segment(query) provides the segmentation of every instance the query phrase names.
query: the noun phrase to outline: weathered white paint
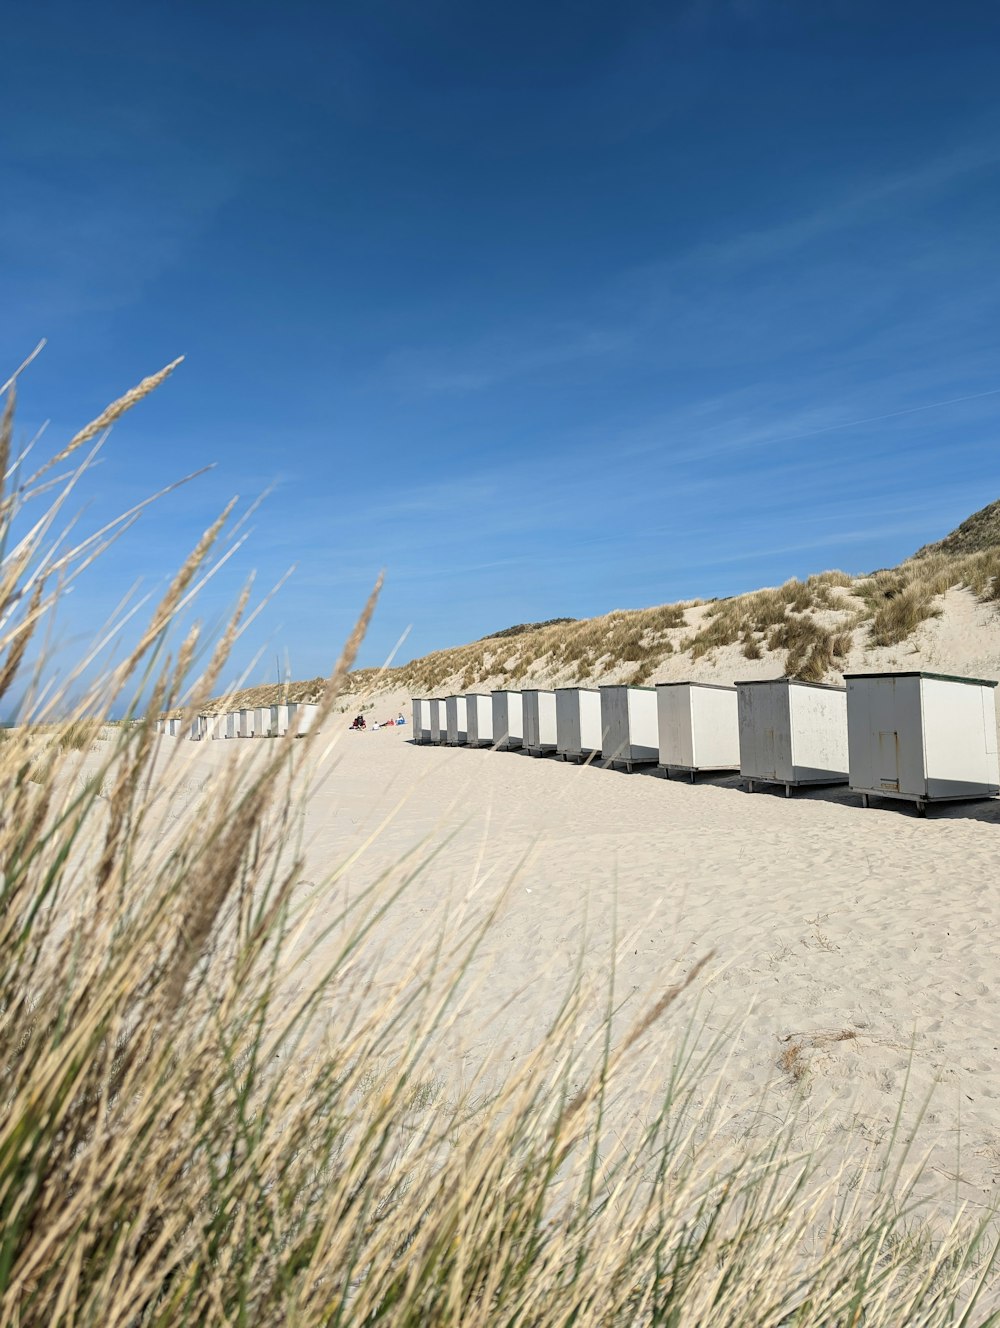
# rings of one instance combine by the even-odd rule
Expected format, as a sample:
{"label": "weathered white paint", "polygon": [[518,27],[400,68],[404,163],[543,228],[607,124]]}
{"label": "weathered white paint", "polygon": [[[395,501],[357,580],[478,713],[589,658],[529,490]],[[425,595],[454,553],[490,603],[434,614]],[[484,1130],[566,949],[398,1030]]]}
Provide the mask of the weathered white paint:
{"label": "weathered white paint", "polygon": [[521,691],[499,690],[491,693],[494,745],[500,750],[511,750],[522,747],[523,735],[523,712]]}
{"label": "weathered white paint", "polygon": [[630,769],[636,765],[658,762],[659,757],[659,744],[656,695],[655,689],[617,685],[609,685],[600,687],[602,734],[602,755],[606,759]]}
{"label": "weathered white paint", "polygon": [[902,672],[894,674],[846,675],[850,789],[861,793],[866,806],[869,794],[913,800],[921,809],[928,801],[993,797],[1000,793],[1000,771],[998,767],[995,682],[917,672]]}
{"label": "weathered white paint", "polygon": [[466,712],[467,746],[491,746],[493,741],[493,718],[492,699],[490,694],[466,693]]}
{"label": "weathered white paint", "polygon": [[603,742],[600,693],[598,689],[580,688],[558,688],[556,692],[556,749],[558,754],[567,759],[584,759],[601,753]]}
{"label": "weathered white paint", "polygon": [[536,757],[557,749],[556,696],[554,690],[540,689],[523,689],[522,694],[522,738],[524,750]]}
{"label": "weathered white paint", "polygon": [[256,712],[251,708],[241,708],[239,712],[239,736],[245,738],[254,737]]}
{"label": "weathered white paint", "polygon": [[464,745],[467,741],[467,710],[466,699],[464,695],[452,695],[447,698],[445,703],[446,713],[446,739],[449,745]]}
{"label": "weathered white paint", "polygon": [[784,783],[787,796],[796,785],[847,783],[848,771],[846,689],[786,679],[737,683],[739,723],[740,773],[749,780],[751,792],[755,782]]}
{"label": "weathered white paint", "polygon": [[291,720],[297,736],[302,736],[311,731],[317,723],[319,712],[319,705],[315,703],[298,703],[295,709],[295,713]]}
{"label": "weathered white paint", "polygon": [[665,770],[677,769],[689,772],[739,770],[740,764],[737,690],[734,686],[689,682],[658,684],[656,688],[658,721],[659,763]]}

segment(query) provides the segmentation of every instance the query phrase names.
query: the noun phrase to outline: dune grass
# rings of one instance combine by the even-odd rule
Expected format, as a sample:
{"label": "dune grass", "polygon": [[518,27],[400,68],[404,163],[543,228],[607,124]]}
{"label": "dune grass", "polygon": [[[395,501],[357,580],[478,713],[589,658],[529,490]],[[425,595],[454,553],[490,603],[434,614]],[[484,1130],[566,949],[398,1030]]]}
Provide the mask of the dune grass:
{"label": "dune grass", "polygon": [[[712,1071],[686,1051],[682,1007],[701,965],[623,1023],[610,990],[596,1021],[594,996],[577,983],[539,1043],[496,1081],[476,1070],[458,1087],[442,1072],[468,966],[496,918],[457,912],[386,972],[380,928],[416,873],[436,871],[433,851],[406,859],[361,895],[343,890],[339,865],[304,895],[299,814],[327,759],[322,725],[343,690],[375,596],[320,691],[321,720],[304,739],[232,747],[208,765],[198,745],[156,738],[151,716],[173,708],[196,714],[217,687],[243,604],[219,643],[200,643],[194,629],[171,647],[178,610],[225,536],[222,518],[204,533],[125,658],[69,708],[70,683],[48,695],[18,670],[75,562],[48,558],[41,524],[15,543],[11,523],[43,494],[17,474],[1,508],[0,677],[27,687],[22,724],[0,746],[0,1324],[28,1326],[345,1325],[797,1325],[982,1324],[990,1301],[996,1244],[990,1220],[959,1213],[942,1226],[917,1204],[902,1168],[886,1156],[864,1186],[844,1169],[831,1176],[780,1127],[765,1147],[737,1148],[714,1114]],[[666,1073],[649,1113],[614,1115],[626,1071],[653,1050]],[[10,409],[0,444],[10,446]],[[125,722],[101,724],[113,709]]]}

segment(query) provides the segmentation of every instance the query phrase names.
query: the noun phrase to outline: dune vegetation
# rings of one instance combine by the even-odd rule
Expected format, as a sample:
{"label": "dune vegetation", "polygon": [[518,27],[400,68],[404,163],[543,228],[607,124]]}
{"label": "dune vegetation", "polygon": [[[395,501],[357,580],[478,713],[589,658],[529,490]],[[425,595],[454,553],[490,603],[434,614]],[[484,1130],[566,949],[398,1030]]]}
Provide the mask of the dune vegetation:
{"label": "dune vegetation", "polygon": [[[993,527],[988,521],[981,526],[971,524],[954,552],[947,540],[923,550],[899,566],[855,578],[837,570],[708,603],[698,600],[637,610],[620,610],[592,620],[569,620],[505,631],[464,646],[442,650],[380,673],[380,685],[421,694],[510,685],[595,685],[610,680],[642,685],[671,657],[685,657],[693,663],[725,648],[739,646],[745,659],[773,661],[773,673],[815,682],[830,681],[853,647],[889,647],[908,641],[921,623],[940,615],[942,595],[955,588],[969,589],[984,603],[1000,602],[1000,543],[991,542]],[[359,691],[370,687],[375,677],[371,671],[358,671],[351,683]],[[970,547],[979,538],[983,547]]]}
{"label": "dune vegetation", "polygon": [[[321,719],[305,738],[254,745],[252,757],[193,767],[198,745],[158,739],[152,717],[167,711],[200,712],[217,689],[247,602],[245,593],[218,642],[177,630],[179,615],[219,550],[229,511],[205,532],[123,657],[71,707],[89,657],[46,690],[44,669],[24,662],[68,583],[85,583],[104,537],[53,553],[47,521],[26,518],[52,501],[50,465],[71,466],[56,499],[65,505],[89,463],[79,450],[163,380],[166,370],[114,404],[31,476],[11,453],[14,390],[9,391],[0,436],[7,486],[0,505],[0,693],[24,696],[19,723],[0,745],[0,1077],[0,1323],[14,1325],[463,1325],[932,1325],[985,1323],[997,1246],[991,1213],[929,1211],[914,1198],[915,1167],[898,1132],[868,1176],[800,1150],[779,1124],[766,1148],[741,1151],[713,1123],[714,1066],[693,1059],[685,1043],[683,1000],[700,973],[654,995],[623,1032],[612,1038],[613,990],[596,996],[606,1013],[595,1036],[581,1034],[596,994],[574,987],[537,1047],[488,1090],[474,1073],[460,1087],[436,1077],[464,968],[491,926],[456,921],[373,994],[369,978],[385,912],[402,906],[413,875],[436,871],[433,847],[357,895],[340,889],[341,863],[303,897],[297,814],[327,760],[321,722],[338,703],[375,601],[374,594],[319,694]],[[564,648],[565,625],[542,628],[486,650],[557,650],[577,669],[596,651],[632,652],[639,663],[685,625],[681,606],[586,623]],[[768,634],[847,586],[823,579],[739,611],[719,607],[720,632]],[[621,1072],[654,1039],[672,1070],[652,1112],[610,1128]],[[321,924],[305,954],[303,920],[318,908]],[[319,945],[329,962],[307,981]]]}

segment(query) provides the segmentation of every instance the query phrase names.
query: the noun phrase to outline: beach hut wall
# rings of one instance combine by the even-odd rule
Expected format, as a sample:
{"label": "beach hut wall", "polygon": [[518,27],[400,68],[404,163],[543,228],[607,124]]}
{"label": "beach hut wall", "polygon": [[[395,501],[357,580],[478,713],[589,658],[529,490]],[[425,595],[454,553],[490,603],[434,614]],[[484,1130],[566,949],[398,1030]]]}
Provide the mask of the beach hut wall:
{"label": "beach hut wall", "polygon": [[656,688],[658,721],[659,765],[666,770],[676,769],[688,772],[693,780],[697,771],[716,771],[739,770],[740,764],[737,690],[734,686],[693,682],[658,684]]}
{"label": "beach hut wall", "polygon": [[467,745],[475,747],[482,746],[491,746],[493,741],[493,720],[492,699],[489,694],[466,693],[466,711]]}
{"label": "beach hut wall", "polygon": [[748,780],[751,793],[755,783],[783,783],[787,797],[794,786],[848,782],[848,760],[846,688],[786,679],[737,682],[739,725],[740,771]]}
{"label": "beach hut wall", "polygon": [[542,689],[524,689],[522,693],[522,713],[523,747],[532,756],[539,757],[548,752],[555,752],[557,743],[556,718],[556,697],[554,691]]}
{"label": "beach hut wall", "polygon": [[659,759],[659,745],[656,691],[652,688],[607,685],[600,688],[602,736],[602,755],[614,766],[622,765],[628,772],[636,765],[656,763]]}
{"label": "beach hut wall", "polygon": [[447,739],[447,725],[446,702],[445,698],[431,698],[428,703],[430,708],[430,742],[436,744],[444,744]]}
{"label": "beach hut wall", "polygon": [[225,720],[224,737],[228,739],[239,737],[240,711],[230,711],[225,716]]}
{"label": "beach hut wall", "polygon": [[219,713],[207,717],[207,730],[206,737],[212,740],[218,740],[224,738],[225,734],[226,722],[227,716],[223,713]]}
{"label": "beach hut wall", "polygon": [[917,671],[846,676],[849,774],[850,789],[860,793],[865,807],[870,795],[914,801],[921,812],[930,801],[995,797],[1000,792],[995,695],[996,682]]}
{"label": "beach hut wall", "polygon": [[179,733],[181,721],[176,718],[172,718],[167,721],[168,726],[167,731],[170,736],[177,736]]}
{"label": "beach hut wall", "polygon": [[208,721],[208,717],[204,715],[197,715],[188,723],[187,735],[190,740],[200,741],[207,735]]}
{"label": "beach hut wall", "polygon": [[270,733],[274,736],[284,736],[288,730],[290,719],[290,708],[288,704],[278,704],[270,706]]}
{"label": "beach hut wall", "polygon": [[254,736],[270,736],[271,730],[272,719],[270,706],[264,706],[255,708],[255,723]]}
{"label": "beach hut wall", "polygon": [[319,713],[319,703],[297,703],[294,715],[290,717],[290,722],[297,736],[303,736],[312,730],[316,724]]}
{"label": "beach hut wall", "polygon": [[467,710],[466,699],[464,695],[454,695],[446,698],[446,729],[447,741],[449,745],[464,745],[467,741]]}
{"label": "beach hut wall", "polygon": [[523,712],[522,695],[520,691],[499,690],[491,693],[493,737],[493,745],[499,750],[513,750],[521,747],[523,739]]}
{"label": "beach hut wall", "polygon": [[255,730],[255,716],[256,712],[251,708],[241,708],[239,712],[239,736],[244,738],[253,737]]}
{"label": "beach hut wall", "polygon": [[582,760],[601,753],[603,743],[600,693],[598,689],[582,688],[560,688],[555,690],[556,704],[556,751],[563,759]]}
{"label": "beach hut wall", "polygon": [[412,698],[412,718],[413,742],[420,744],[430,743],[430,700],[419,698]]}

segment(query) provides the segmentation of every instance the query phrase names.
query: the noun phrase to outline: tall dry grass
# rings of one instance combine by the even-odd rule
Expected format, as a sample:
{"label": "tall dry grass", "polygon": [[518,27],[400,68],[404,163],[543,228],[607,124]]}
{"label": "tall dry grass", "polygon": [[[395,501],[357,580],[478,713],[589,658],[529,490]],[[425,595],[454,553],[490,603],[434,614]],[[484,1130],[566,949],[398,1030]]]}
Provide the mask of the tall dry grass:
{"label": "tall dry grass", "polygon": [[[25,689],[24,722],[0,746],[0,1323],[14,1325],[463,1325],[936,1325],[983,1322],[996,1251],[990,1224],[959,1213],[943,1230],[925,1221],[900,1168],[873,1171],[867,1186],[845,1170],[830,1178],[779,1129],[766,1149],[736,1149],[711,1115],[712,1087],[673,1023],[686,984],[667,989],[623,1031],[614,1020],[613,992],[595,1026],[592,1000],[577,986],[536,1048],[489,1089],[477,1073],[459,1087],[437,1077],[468,962],[493,925],[454,915],[449,930],[412,949],[391,974],[374,968],[381,922],[417,872],[436,870],[433,855],[407,859],[366,893],[349,899],[332,863],[329,878],[303,897],[299,812],[328,756],[330,715],[374,603],[372,599],[322,691],[320,720],[305,739],[199,748],[155,736],[150,716],[175,707],[194,713],[217,688],[235,622],[200,672],[192,666],[205,645],[192,630],[175,643],[170,630],[219,552],[225,526],[215,523],[187,559],[124,662],[91,686],[75,710],[68,699],[84,672],[47,691],[44,670],[23,676],[27,647],[96,545],[52,556],[44,517],[16,542],[13,525],[44,497],[14,469],[1,508],[0,676]],[[672,1069],[649,1115],[618,1120],[613,1109],[630,1065],[653,1052]],[[79,468],[57,496],[70,501]]]}

